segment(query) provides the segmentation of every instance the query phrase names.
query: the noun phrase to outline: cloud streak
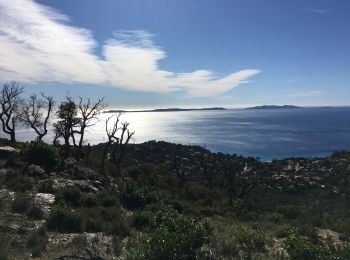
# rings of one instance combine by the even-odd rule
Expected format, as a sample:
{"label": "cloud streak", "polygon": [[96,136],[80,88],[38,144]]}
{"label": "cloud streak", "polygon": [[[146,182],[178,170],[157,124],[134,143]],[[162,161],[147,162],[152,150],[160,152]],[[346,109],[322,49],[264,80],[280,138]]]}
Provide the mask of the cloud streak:
{"label": "cloud streak", "polygon": [[159,67],[158,62],[166,57],[165,51],[153,43],[151,34],[143,31],[116,31],[111,38],[102,45],[102,56],[96,55],[95,51],[98,44],[93,37],[92,32],[86,29],[72,26],[68,17],[49,7],[39,4],[32,0],[0,0],[0,80],[9,80],[13,79],[28,83],[55,82],[70,84],[79,83],[104,85],[128,90],[152,92],[165,92],[182,91],[193,97],[201,97],[218,95],[247,82],[252,77],[261,72],[256,69],[249,69],[235,72],[223,77],[218,77],[210,70],[198,70],[186,73],[179,73],[163,70]]}
{"label": "cloud streak", "polygon": [[309,12],[317,14],[328,14],[329,12],[328,10],[322,9],[311,8],[307,8],[303,10],[306,12]]}

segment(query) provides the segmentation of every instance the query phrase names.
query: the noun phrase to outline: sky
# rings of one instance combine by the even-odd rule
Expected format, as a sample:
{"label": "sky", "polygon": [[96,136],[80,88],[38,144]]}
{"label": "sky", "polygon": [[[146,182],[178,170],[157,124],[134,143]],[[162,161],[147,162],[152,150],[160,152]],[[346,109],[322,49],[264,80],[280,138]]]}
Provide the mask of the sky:
{"label": "sky", "polygon": [[117,108],[202,107],[214,106],[239,107],[267,104],[289,104],[307,106],[350,106],[350,1],[344,0],[141,0],[0,0],[0,81],[17,80],[25,87],[26,94],[43,91],[54,96],[59,100],[66,95],[96,98],[104,96],[110,107]]}

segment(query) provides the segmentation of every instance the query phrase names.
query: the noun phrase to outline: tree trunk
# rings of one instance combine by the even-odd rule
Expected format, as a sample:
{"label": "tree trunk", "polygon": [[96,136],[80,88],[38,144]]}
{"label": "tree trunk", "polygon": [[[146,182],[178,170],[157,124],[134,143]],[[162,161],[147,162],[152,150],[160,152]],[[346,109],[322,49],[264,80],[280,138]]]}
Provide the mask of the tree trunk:
{"label": "tree trunk", "polygon": [[10,135],[10,139],[11,143],[16,143],[15,132],[11,132]]}

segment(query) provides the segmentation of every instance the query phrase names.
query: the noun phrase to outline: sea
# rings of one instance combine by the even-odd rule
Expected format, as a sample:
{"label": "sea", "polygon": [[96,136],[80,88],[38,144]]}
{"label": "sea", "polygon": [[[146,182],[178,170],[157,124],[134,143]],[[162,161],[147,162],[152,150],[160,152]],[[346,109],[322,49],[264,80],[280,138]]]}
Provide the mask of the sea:
{"label": "sea", "polygon": [[[173,142],[183,144],[203,146],[212,151],[256,157],[265,160],[279,159],[293,157],[322,157],[330,155],[335,151],[350,150],[350,107],[326,107],[320,108],[274,109],[243,109],[209,110],[170,112],[136,112],[124,113],[120,120],[130,122],[129,128],[135,133],[131,142],[140,143],[152,140]],[[105,113],[100,116],[98,123],[88,130],[85,143],[96,144],[106,141],[105,120],[113,114]],[[23,128],[18,128],[17,139],[21,141],[29,141],[35,138],[33,131]],[[53,136],[51,132],[45,140],[50,143]],[[0,137],[7,137],[2,132]]]}

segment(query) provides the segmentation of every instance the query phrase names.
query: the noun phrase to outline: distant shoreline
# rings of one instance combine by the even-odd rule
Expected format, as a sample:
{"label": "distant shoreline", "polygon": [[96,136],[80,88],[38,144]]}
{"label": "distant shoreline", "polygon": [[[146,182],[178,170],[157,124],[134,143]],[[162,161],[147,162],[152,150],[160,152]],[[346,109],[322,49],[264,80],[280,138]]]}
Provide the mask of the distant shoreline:
{"label": "distant shoreline", "polygon": [[140,110],[108,110],[103,112],[106,113],[129,113],[146,112],[173,112],[192,111],[210,111],[215,110],[213,111],[222,110],[227,110],[226,108],[220,107],[212,107],[210,108],[188,108],[190,109],[182,108],[176,108],[158,109]]}
{"label": "distant shoreline", "polygon": [[245,109],[297,109],[302,108],[302,107],[291,105],[284,105],[280,106],[276,105],[261,105],[263,106],[259,106],[249,107]]}

